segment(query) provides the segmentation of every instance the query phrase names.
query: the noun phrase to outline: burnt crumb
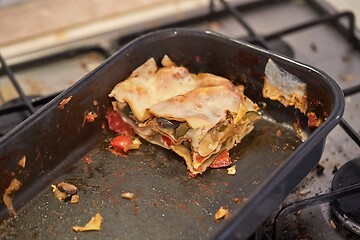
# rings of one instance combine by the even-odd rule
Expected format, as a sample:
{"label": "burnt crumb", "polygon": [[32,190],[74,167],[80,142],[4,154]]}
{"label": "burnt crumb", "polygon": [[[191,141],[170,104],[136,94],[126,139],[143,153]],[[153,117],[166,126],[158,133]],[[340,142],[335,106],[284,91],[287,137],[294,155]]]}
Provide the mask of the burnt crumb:
{"label": "burnt crumb", "polygon": [[318,175],[318,176],[323,174],[324,170],[324,168],[321,164],[317,164],[315,168],[316,175]]}
{"label": "burnt crumb", "polygon": [[335,174],[338,170],[337,166],[334,166],[332,172],[332,174]]}
{"label": "burnt crumb", "polygon": [[351,61],[351,56],[349,55],[343,55],[341,59],[342,59],[343,62],[347,62]]}
{"label": "burnt crumb", "polygon": [[310,42],[310,47],[313,52],[318,52],[318,50],[317,46],[313,41],[311,44]]}
{"label": "burnt crumb", "polygon": [[347,82],[355,80],[355,76],[352,74],[347,74],[340,76],[340,79],[343,81]]}

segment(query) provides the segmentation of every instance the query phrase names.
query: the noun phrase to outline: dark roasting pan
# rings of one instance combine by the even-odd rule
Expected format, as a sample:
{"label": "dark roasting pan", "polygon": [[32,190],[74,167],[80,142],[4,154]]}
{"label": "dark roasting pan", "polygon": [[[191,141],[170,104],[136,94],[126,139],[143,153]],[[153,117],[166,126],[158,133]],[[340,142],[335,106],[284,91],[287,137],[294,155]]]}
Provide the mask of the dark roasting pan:
{"label": "dark roasting pan", "polygon": [[[327,134],[336,126],[342,116],[344,105],[342,92],[333,80],[321,71],[262,49],[209,32],[203,32],[181,29],[171,29],[151,33],[136,40],[121,49],[97,68],[25,121],[0,140],[0,170],[2,174],[0,186],[2,194],[14,177],[22,182],[22,187],[12,195],[14,205],[18,212],[17,219],[3,221],[1,228],[1,238],[34,239],[207,239],[214,237],[220,239],[236,238],[243,239],[249,237],[271,212],[275,210],[300,181],[311,171],[320,159]],[[262,119],[257,122],[253,131],[229,153],[237,166],[236,176],[227,175],[226,169],[209,170],[194,179],[190,179],[183,160],[176,155],[162,148],[143,142],[140,150],[130,152],[127,157],[115,156],[109,150],[109,140],[115,135],[106,127],[105,114],[110,105],[108,94],[116,83],[127,78],[134,69],[152,56],[158,61],[167,53],[177,64],[186,66],[193,72],[209,72],[226,77],[245,86],[245,94],[258,103],[266,103]],[[263,99],[261,95],[265,65],[269,58],[307,84],[309,110],[326,120],[318,129],[312,130],[307,127],[307,118],[292,107],[286,108],[277,102]],[[75,184],[79,189],[80,201],[76,204],[60,202],[54,198],[49,185],[64,181]],[[101,231],[76,233],[70,229],[75,225],[83,225],[98,212],[104,217]],[[228,206],[233,216],[229,219],[214,222],[214,213],[222,206]],[[297,136],[292,126],[297,120],[310,136],[304,143]],[[120,198],[121,192],[135,192],[136,198],[131,201]],[[94,122],[84,122],[84,117],[90,110],[98,115]],[[71,96],[71,101],[62,109],[58,108],[60,101]],[[2,203],[0,214],[2,219],[8,218],[8,212]],[[24,154],[27,160],[25,168],[18,167],[18,162]],[[85,159],[92,160],[91,164],[86,163]],[[233,197],[241,199],[237,204]]]}

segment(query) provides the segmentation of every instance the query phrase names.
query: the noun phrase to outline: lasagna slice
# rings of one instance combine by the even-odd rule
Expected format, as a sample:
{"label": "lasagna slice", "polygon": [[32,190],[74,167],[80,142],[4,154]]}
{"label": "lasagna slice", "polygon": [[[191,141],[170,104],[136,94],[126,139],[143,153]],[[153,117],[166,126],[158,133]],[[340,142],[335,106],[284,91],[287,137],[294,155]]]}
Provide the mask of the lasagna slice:
{"label": "lasagna slice", "polygon": [[161,62],[163,67],[158,67],[154,59],[150,59],[133,71],[129,78],[117,84],[108,96],[116,99],[113,103],[114,110],[120,114],[125,122],[131,125],[136,134],[152,143],[173,151],[185,159],[187,167],[192,174],[198,174],[204,172],[216,159],[219,155],[235,146],[246,135],[252,130],[255,120],[259,118],[257,105],[244,95],[244,86],[234,86],[228,79],[207,73],[191,74],[185,67],[179,66],[172,62],[169,57],[165,55]]}

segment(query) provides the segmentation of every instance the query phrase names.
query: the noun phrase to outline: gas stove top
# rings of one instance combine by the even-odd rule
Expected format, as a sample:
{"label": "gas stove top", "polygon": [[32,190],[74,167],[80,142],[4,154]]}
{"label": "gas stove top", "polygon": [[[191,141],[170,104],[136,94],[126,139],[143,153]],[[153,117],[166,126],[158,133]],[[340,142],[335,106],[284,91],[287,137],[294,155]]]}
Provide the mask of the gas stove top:
{"label": "gas stove top", "polygon": [[[236,5],[221,1],[209,1],[209,11],[198,16],[160,27],[182,27],[211,30],[238,39],[246,41],[285,55],[318,68],[333,77],[344,91],[346,103],[343,121],[328,136],[323,155],[318,165],[298,186],[279,208],[251,238],[256,239],[360,239],[354,232],[359,232],[359,217],[360,187],[356,185],[344,190],[343,188],[360,182],[359,146],[360,116],[360,44],[359,33],[354,27],[354,15],[350,12],[337,12],[321,1],[312,0],[300,1],[278,0],[266,0],[240,1]],[[74,83],[79,77],[89,72],[117,49],[136,37],[156,29],[142,29],[141,31],[125,35],[119,33],[118,37],[109,40],[109,45],[97,44],[71,49],[7,67],[4,61],[1,62],[2,72],[0,79],[0,127],[0,134],[3,135],[62,90]]]}

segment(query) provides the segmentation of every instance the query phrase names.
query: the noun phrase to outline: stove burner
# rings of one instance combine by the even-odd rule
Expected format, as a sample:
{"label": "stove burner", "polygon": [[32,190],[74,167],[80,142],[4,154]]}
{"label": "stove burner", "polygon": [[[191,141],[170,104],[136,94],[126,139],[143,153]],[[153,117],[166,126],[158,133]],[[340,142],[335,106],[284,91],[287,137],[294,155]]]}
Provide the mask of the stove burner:
{"label": "stove burner", "polygon": [[[347,228],[351,231],[360,236],[360,193],[352,195],[335,200],[330,203],[333,211],[341,223]],[[336,172],[332,182],[332,189],[335,190],[343,188],[360,182],[360,158],[357,158],[350,161],[345,164]]]}

